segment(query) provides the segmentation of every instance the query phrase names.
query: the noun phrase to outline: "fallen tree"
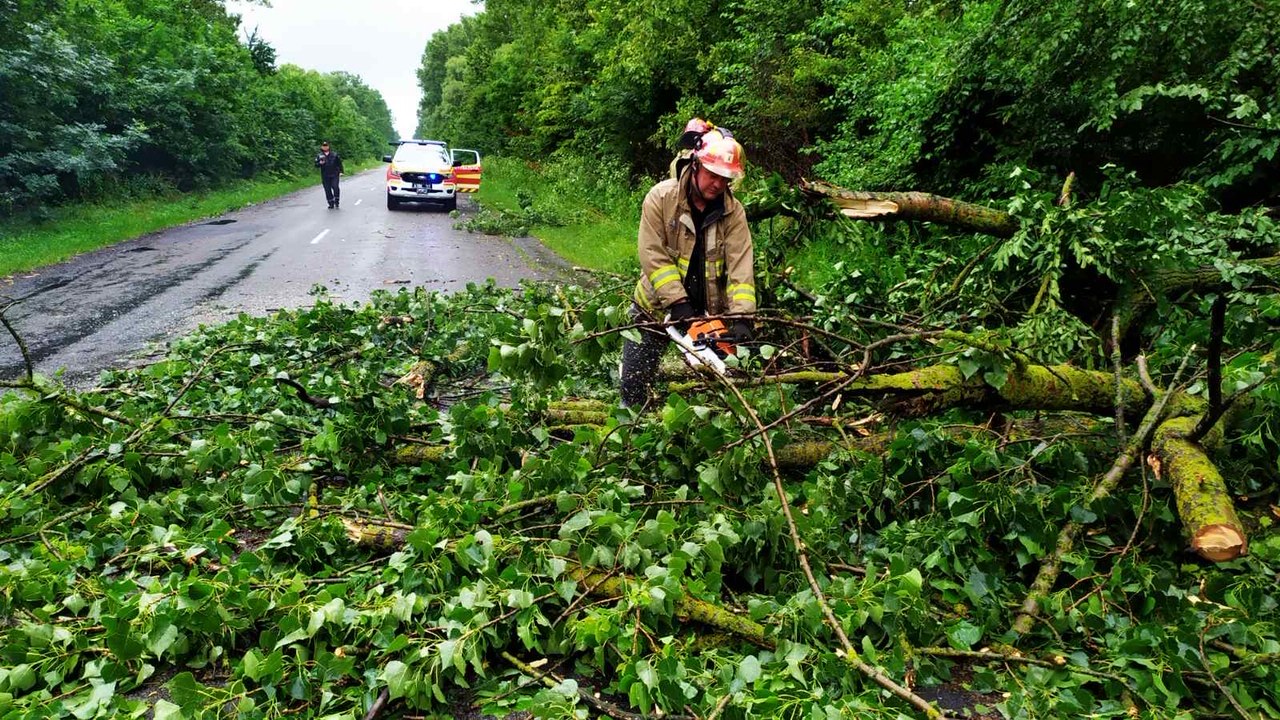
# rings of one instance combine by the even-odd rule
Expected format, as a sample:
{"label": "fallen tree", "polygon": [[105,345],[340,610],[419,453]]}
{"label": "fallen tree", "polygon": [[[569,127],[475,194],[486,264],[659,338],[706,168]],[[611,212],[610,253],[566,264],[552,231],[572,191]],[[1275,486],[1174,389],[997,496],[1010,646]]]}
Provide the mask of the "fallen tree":
{"label": "fallen tree", "polygon": [[[1149,406],[1140,382],[1116,378],[1115,374],[1084,370],[1065,365],[1049,366],[1018,364],[1008,368],[1002,384],[997,388],[978,374],[966,378],[957,366],[941,365],[895,374],[855,376],[844,373],[793,373],[742,380],[747,384],[811,383],[835,386],[843,396],[878,398],[900,415],[921,416],[956,407],[984,410],[1068,411],[1113,416],[1118,401],[1131,410]],[[1247,540],[1221,478],[1201,444],[1186,438],[1205,412],[1205,403],[1176,389],[1161,398],[1160,411],[1137,445],[1130,446],[1129,461],[1154,437],[1153,452],[1175,491],[1179,513],[1186,527],[1192,549],[1209,561],[1232,560],[1247,551]],[[875,453],[883,449],[895,434],[887,432],[865,437],[802,440],[778,447],[777,464],[785,468],[810,468],[839,447]],[[555,426],[603,427],[609,419],[601,401],[569,401],[556,402],[543,412],[543,422]],[[398,446],[393,455],[396,464],[436,463],[448,458],[448,447],[417,443]],[[1127,461],[1108,483],[1108,493],[1129,465]],[[689,391],[700,382],[673,384],[672,390]],[[1056,424],[1066,428],[1071,419]],[[1212,438],[1222,437],[1219,428]]]}
{"label": "fallen tree", "polygon": [[[711,717],[718,709],[776,715],[779,701],[820,713],[965,713],[966,707],[928,706],[931,687],[959,688],[945,676],[956,664],[993,663],[992,682],[1012,698],[1042,698],[1067,686],[1085,707],[1129,691],[1135,703],[1197,712],[1215,705],[1214,697],[1158,691],[1172,674],[1137,663],[1131,645],[1187,683],[1270,702],[1276,667],[1267,661],[1273,611],[1244,595],[1222,596],[1248,567],[1268,571],[1268,533],[1251,527],[1253,555],[1229,564],[1191,563],[1180,556],[1179,521],[1145,506],[1168,491],[1145,492],[1124,473],[1101,517],[1082,516],[1078,543],[1059,563],[1067,581],[1052,581],[1017,652],[990,644],[1010,625],[1032,568],[1052,554],[1052,534],[1071,522],[1092,470],[1126,446],[1119,429],[1151,409],[1150,392],[1126,375],[1004,359],[990,345],[976,373],[921,355],[917,370],[886,372],[863,359],[842,372],[787,372],[789,350],[774,355],[779,372],[720,386],[690,385],[639,417],[614,408],[608,357],[576,352],[569,340],[612,328],[574,326],[614,317],[581,294],[472,288],[449,300],[404,293],[367,312],[320,304],[276,325],[248,318],[177,345],[169,359],[90,394],[55,393],[32,378],[0,403],[0,505],[8,521],[1,599],[15,624],[1,628],[8,666],[42,663],[27,691],[9,694],[19,710],[73,718],[56,697],[92,702],[92,682],[47,674],[68,654],[117,674],[117,698],[135,690],[138,661],[157,667],[164,690],[190,716],[244,701],[267,713],[313,716],[320,711],[289,688],[332,693],[326,712],[436,712],[452,685],[534,702],[587,702],[570,686],[574,673],[552,669],[536,689],[485,669],[504,658],[570,658],[607,702],[595,712]],[[1230,402],[1172,392],[1149,454],[1170,486],[1192,451],[1209,463],[1234,418],[1215,419]],[[1242,607],[1259,620],[1231,651],[1206,640],[1202,657],[1167,650],[1199,645],[1192,628],[1240,621]],[[925,353],[969,346],[933,331],[890,328],[885,336],[913,335]],[[185,672],[219,647],[231,677]],[[1169,627],[1169,645],[1142,645],[1136,627]],[[730,617],[740,622],[729,643],[700,637]],[[1137,622],[1106,625],[1103,615],[1124,604]],[[35,642],[49,625],[75,646]],[[1192,605],[1170,589],[1197,588],[1207,602]],[[1106,539],[1116,531],[1143,535],[1127,545]],[[1227,548],[1217,529],[1201,550]],[[680,597],[708,602],[701,610],[676,603]],[[447,360],[466,339],[475,350]],[[136,712],[115,699],[109,713]],[[912,355],[894,348],[899,370]]]}

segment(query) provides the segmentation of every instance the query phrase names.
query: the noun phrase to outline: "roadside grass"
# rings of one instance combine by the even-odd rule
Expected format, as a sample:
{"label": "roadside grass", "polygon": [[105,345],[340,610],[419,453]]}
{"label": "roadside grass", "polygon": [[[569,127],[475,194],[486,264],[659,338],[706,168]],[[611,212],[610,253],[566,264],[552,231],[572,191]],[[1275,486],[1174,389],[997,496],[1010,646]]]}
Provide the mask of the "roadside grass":
{"label": "roadside grass", "polygon": [[[41,221],[20,220],[0,221],[0,278],[66,260],[78,254],[107,246],[162,229],[221,214],[308,187],[319,185],[318,176],[310,173],[294,178],[241,181],[215,190],[116,203],[99,203],[70,205],[54,209],[49,218]],[[353,165],[352,174],[380,165],[381,161],[371,160]]]}
{"label": "roadside grass", "polygon": [[641,183],[638,188],[628,187],[625,173],[615,169],[587,168],[586,162],[562,160],[543,165],[534,165],[522,160],[490,156],[485,158],[483,179],[477,198],[485,213],[495,211],[504,216],[498,223],[513,230],[526,230],[571,264],[590,269],[631,274],[636,266],[636,235],[641,201],[649,183]]}
{"label": "roadside grass", "polygon": [[592,222],[563,227],[545,227],[538,230],[537,235],[546,245],[576,266],[599,270],[629,274],[638,264],[636,242],[637,224],[600,216]]}

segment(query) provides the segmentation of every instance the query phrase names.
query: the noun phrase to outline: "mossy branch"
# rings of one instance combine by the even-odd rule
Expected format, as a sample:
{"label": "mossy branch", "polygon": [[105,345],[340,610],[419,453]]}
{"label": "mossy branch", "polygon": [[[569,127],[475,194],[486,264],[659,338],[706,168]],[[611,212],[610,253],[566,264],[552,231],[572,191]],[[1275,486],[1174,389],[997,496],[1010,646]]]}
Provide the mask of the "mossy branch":
{"label": "mossy branch", "polygon": [[[1047,597],[1059,576],[1064,559],[1072,551],[1084,525],[1080,522],[1071,519],[1061,530],[1052,553],[1044,561],[1025,598],[1011,627],[1011,633],[1015,638],[1026,634],[1032,629],[1040,603]],[[1086,510],[1094,503],[1110,494],[1146,444],[1160,422],[1170,398],[1177,394],[1176,387],[1191,355],[1188,350],[1168,390],[1160,395],[1147,411],[1138,428],[1109,470],[1099,481],[1090,495],[1082,504]]]}

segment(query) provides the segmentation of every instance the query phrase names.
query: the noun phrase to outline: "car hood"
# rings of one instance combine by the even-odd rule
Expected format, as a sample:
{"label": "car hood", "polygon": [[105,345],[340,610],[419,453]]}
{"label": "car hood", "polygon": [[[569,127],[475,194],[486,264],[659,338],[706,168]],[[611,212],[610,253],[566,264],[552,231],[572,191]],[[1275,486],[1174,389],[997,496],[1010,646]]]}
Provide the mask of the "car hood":
{"label": "car hood", "polygon": [[426,161],[395,161],[392,163],[396,170],[402,173],[406,172],[421,173],[437,173],[443,175],[449,175],[452,171],[451,165]]}

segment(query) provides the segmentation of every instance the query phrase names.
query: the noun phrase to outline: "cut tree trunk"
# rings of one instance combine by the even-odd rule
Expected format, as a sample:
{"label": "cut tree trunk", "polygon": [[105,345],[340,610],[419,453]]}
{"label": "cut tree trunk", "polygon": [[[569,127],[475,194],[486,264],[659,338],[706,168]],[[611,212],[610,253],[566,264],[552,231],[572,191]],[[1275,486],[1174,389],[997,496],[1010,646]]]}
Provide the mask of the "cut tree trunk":
{"label": "cut tree trunk", "polygon": [[355,520],[348,518],[342,518],[342,522],[346,531],[348,538],[356,545],[386,550],[398,550],[403,546],[408,535],[415,527],[406,524],[368,519],[364,520]]}
{"label": "cut tree trunk", "polygon": [[[1193,550],[1204,558],[1216,562],[1232,560],[1246,553],[1248,545],[1246,536],[1223,478],[1208,456],[1204,446],[1186,439],[1196,426],[1200,417],[1179,417],[1168,420],[1156,430],[1152,443],[1152,466],[1160,477],[1168,478],[1174,492],[1177,510]],[[1221,431],[1216,430],[1205,437],[1205,445],[1212,446],[1220,443]]]}

